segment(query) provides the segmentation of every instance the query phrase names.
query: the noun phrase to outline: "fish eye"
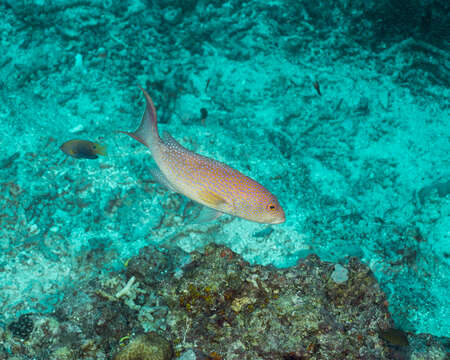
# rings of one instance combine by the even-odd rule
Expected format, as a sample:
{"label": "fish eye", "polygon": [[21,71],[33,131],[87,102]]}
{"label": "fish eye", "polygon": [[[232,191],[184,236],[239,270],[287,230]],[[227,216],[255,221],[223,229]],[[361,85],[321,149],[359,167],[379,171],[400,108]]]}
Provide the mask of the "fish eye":
{"label": "fish eye", "polygon": [[267,205],[267,207],[269,210],[273,210],[277,207],[273,204],[271,203]]}

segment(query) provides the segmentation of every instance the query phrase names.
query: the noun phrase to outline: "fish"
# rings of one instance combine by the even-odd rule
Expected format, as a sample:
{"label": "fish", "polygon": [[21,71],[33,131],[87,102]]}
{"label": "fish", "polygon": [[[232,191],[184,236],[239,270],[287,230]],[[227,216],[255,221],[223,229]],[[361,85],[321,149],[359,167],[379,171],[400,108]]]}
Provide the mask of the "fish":
{"label": "fish", "polygon": [[253,233],[253,237],[257,238],[261,238],[270,236],[274,230],[273,229],[272,227],[268,227],[260,231]]}
{"label": "fish", "polygon": [[60,146],[60,149],[66,154],[78,159],[84,158],[85,159],[97,159],[99,155],[106,156],[106,146],[102,145],[98,143],[89,141],[90,140],[84,140],[74,139],[66,142]]}
{"label": "fish", "polygon": [[408,337],[407,339],[406,333],[401,330],[396,329],[392,328],[390,328],[383,330],[379,330],[379,334],[381,338],[389,343],[389,344],[397,346],[408,346],[409,344]]}
{"label": "fish", "polygon": [[223,163],[189,150],[177,142],[169,133],[165,132],[160,136],[158,129],[156,110],[151,97],[143,88],[139,86],[144,95],[146,102],[146,107],[139,126],[134,132],[121,131],[148,147],[157,166],[149,169],[155,181],[203,206],[201,211],[195,222],[200,223],[214,220],[222,215],[227,214],[254,222],[269,224],[279,224],[285,222],[285,213],[276,196],[256,181]]}
{"label": "fish", "polygon": [[208,115],[208,112],[206,108],[201,108],[200,111],[200,116],[201,116],[200,118],[202,125],[205,125],[205,122]]}
{"label": "fish", "polygon": [[313,82],[313,85],[319,96],[322,96],[319,83],[317,80]]}

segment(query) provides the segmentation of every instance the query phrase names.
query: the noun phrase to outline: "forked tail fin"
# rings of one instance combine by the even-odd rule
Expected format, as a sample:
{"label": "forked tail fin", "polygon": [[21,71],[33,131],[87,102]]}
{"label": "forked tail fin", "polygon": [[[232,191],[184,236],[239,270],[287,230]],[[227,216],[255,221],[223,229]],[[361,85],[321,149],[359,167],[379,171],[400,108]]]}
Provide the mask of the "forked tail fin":
{"label": "forked tail fin", "polygon": [[157,117],[155,108],[152,100],[148,93],[140,86],[138,85],[144,94],[146,101],[146,107],[140,124],[138,128],[133,132],[119,131],[132,137],[146,146],[151,150],[154,144],[161,141],[158,131],[157,124]]}
{"label": "forked tail fin", "polygon": [[95,149],[95,153],[100,155],[105,156],[107,155],[107,147],[106,145],[96,144]]}

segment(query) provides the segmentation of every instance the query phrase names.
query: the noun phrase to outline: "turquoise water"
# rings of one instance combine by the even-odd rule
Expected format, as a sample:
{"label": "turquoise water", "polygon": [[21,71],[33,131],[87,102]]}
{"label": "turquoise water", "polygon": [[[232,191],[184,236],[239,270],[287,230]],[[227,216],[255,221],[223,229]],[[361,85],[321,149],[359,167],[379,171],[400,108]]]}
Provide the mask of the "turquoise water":
{"label": "turquoise water", "polygon": [[[0,157],[0,324],[7,325],[22,313],[51,313],[62,298],[62,291],[87,279],[122,268],[124,262],[148,244],[193,251],[211,242],[228,246],[251,263],[287,267],[313,252],[322,259],[345,264],[354,255],[370,267],[387,296],[395,326],[405,331],[443,336],[450,335],[450,229],[449,6],[446,1],[370,2],[249,1],[67,1],[5,1],[1,2],[0,119],[2,153]],[[192,224],[196,207],[189,200],[154,183],[149,170],[153,163],[147,148],[116,130],[130,131],[138,125],[145,105],[138,83],[148,91],[155,102],[161,131],[168,131],[186,148],[223,162],[257,180],[276,195],[286,214],[286,223],[269,226],[227,216],[206,224]],[[106,145],[109,153],[96,159],[72,158],[58,148],[71,139],[84,139]]]}

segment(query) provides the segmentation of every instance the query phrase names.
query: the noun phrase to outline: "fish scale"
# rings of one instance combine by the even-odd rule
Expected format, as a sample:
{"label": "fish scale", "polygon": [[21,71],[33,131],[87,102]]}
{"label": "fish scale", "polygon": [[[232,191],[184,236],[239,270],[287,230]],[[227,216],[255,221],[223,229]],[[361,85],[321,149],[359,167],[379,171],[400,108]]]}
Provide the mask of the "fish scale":
{"label": "fish scale", "polygon": [[156,111],[152,99],[145,90],[141,88],[146,98],[146,107],[140,124],[135,132],[122,132],[129,135],[149,148],[158,168],[151,170],[156,180],[171,189],[178,192],[208,208],[208,215],[204,219],[209,220],[216,218],[224,213],[259,223],[277,224],[285,221],[285,214],[276,197],[263,186],[256,181],[223,163],[191,151],[181,145],[171,136],[167,133],[161,138],[158,131]]}

